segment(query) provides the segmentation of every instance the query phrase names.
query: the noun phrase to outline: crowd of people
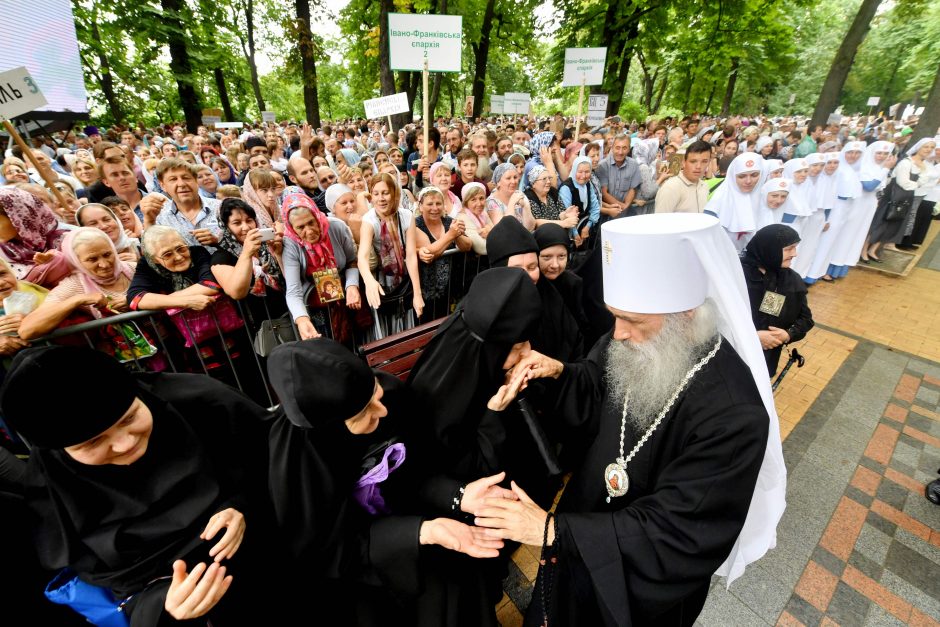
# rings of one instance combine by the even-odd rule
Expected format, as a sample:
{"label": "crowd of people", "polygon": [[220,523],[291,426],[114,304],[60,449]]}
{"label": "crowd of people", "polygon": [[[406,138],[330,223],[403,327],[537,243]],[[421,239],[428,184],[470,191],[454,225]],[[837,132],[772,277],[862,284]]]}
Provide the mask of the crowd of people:
{"label": "crowd of people", "polygon": [[[883,249],[914,250],[923,243],[940,195],[940,146],[935,138],[908,144],[911,127],[869,115],[821,127],[796,118],[689,117],[626,124],[616,116],[594,129],[558,114],[546,119],[437,120],[427,131],[413,123],[394,133],[381,121],[356,120],[316,129],[287,122],[189,134],[181,125],[73,131],[34,140],[30,160],[12,145],[0,166],[0,353],[6,357],[0,408],[6,439],[0,451],[0,496],[18,506],[9,528],[35,534],[38,553],[22,550],[38,577],[66,567],[83,583],[109,590],[133,626],[210,616],[213,625],[270,621],[303,600],[343,607],[355,624],[493,625],[508,556],[520,542],[542,547],[542,562],[526,624],[692,624],[703,606],[713,572],[734,578],[772,547],[783,504],[785,475],[770,381],[785,346],[801,340],[813,325],[806,290],[817,281],[838,281],[857,263],[879,263]],[[203,375],[168,374],[155,335],[178,333],[192,363],[212,366],[254,349],[227,331],[286,319],[296,339],[263,354],[270,389],[238,392]],[[444,318],[404,383],[366,365],[353,351],[360,343]],[[166,312],[172,325],[101,327],[95,350],[65,346],[30,347],[30,342],[78,322],[106,319],[127,311]],[[129,373],[127,353],[144,358],[146,372]],[[200,312],[212,311],[213,329],[200,336]],[[559,505],[551,510],[565,473],[573,473]],[[51,379],[59,382],[55,398],[39,399]],[[277,593],[277,609],[252,600]],[[263,392],[273,392],[277,406],[264,410]]]}

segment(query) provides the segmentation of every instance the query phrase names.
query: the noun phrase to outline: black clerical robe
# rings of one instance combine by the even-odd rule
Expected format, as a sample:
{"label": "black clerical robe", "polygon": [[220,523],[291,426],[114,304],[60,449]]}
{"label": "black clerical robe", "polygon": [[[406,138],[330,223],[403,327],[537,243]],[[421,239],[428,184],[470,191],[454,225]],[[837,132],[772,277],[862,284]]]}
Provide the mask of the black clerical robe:
{"label": "black clerical robe", "polygon": [[[606,354],[612,336],[606,335],[597,344],[586,359],[566,366],[559,381],[561,409],[567,420],[592,434],[593,441],[579,470],[572,477],[558,507],[556,551],[558,558],[549,608],[550,624],[559,626],[598,625],[692,625],[704,602],[711,576],[729,554],[743,526],[766,448],[769,419],[750,371],[726,339],[713,359],[698,373],[660,425],[627,467],[630,485],[628,493],[608,503],[603,471],[618,455],[622,407],[611,406],[603,379]],[[542,609],[539,594],[534,594],[525,624],[542,624]],[[628,425],[624,451],[627,455],[639,438]]]}

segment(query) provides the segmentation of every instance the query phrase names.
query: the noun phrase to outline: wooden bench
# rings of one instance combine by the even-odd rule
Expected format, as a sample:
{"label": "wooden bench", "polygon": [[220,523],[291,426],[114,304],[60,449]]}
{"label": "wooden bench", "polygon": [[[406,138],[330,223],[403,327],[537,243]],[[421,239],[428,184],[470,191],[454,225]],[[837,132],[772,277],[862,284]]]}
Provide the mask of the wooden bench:
{"label": "wooden bench", "polygon": [[440,325],[447,317],[443,317],[373,342],[360,346],[359,351],[360,355],[365,358],[370,367],[378,369],[393,375],[404,381],[408,378],[410,372],[424,348],[434,335]]}

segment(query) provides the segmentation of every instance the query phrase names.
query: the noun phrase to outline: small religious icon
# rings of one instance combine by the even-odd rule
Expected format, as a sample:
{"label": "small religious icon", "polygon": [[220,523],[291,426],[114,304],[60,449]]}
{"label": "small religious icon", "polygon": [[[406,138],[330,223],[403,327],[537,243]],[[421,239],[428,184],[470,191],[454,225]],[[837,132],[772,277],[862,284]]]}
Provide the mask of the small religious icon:
{"label": "small religious icon", "polygon": [[609,240],[605,240],[603,245],[605,260],[606,265],[612,265],[612,258],[613,248]]}
{"label": "small religious icon", "polygon": [[605,486],[609,496],[608,501],[610,497],[617,497],[625,495],[629,488],[629,479],[624,466],[619,463],[612,463],[607,466],[604,473],[605,481]]}
{"label": "small religious icon", "polygon": [[773,316],[779,316],[785,302],[786,298],[784,295],[768,290],[765,293],[758,311]]}

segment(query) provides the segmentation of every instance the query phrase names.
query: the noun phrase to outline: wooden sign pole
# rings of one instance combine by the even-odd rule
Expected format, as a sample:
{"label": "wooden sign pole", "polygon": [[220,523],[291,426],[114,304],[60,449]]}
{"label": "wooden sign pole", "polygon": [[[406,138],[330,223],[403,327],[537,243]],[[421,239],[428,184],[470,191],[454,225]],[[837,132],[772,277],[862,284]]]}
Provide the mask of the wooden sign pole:
{"label": "wooden sign pole", "polygon": [[429,66],[428,61],[429,60],[425,59],[422,75],[423,83],[422,91],[423,101],[423,119],[424,123],[423,138],[424,156],[428,157],[429,120],[428,117],[429,104],[428,89]]}
{"label": "wooden sign pole", "polygon": [[388,125],[389,132],[394,133],[394,130],[391,117],[390,113],[387,117]]}
{"label": "wooden sign pole", "polygon": [[32,152],[32,150],[25,142],[10,122],[4,118],[2,121],[3,126],[20,148],[24,156],[36,169],[42,177],[50,191],[55,197],[60,206],[64,207],[68,207],[67,201],[55,184],[57,180],[53,175],[50,169],[36,159]]}
{"label": "wooden sign pole", "polygon": [[587,77],[583,76],[579,94],[578,109],[578,114],[576,120],[575,138],[575,142],[579,142],[582,111],[586,78]]}

